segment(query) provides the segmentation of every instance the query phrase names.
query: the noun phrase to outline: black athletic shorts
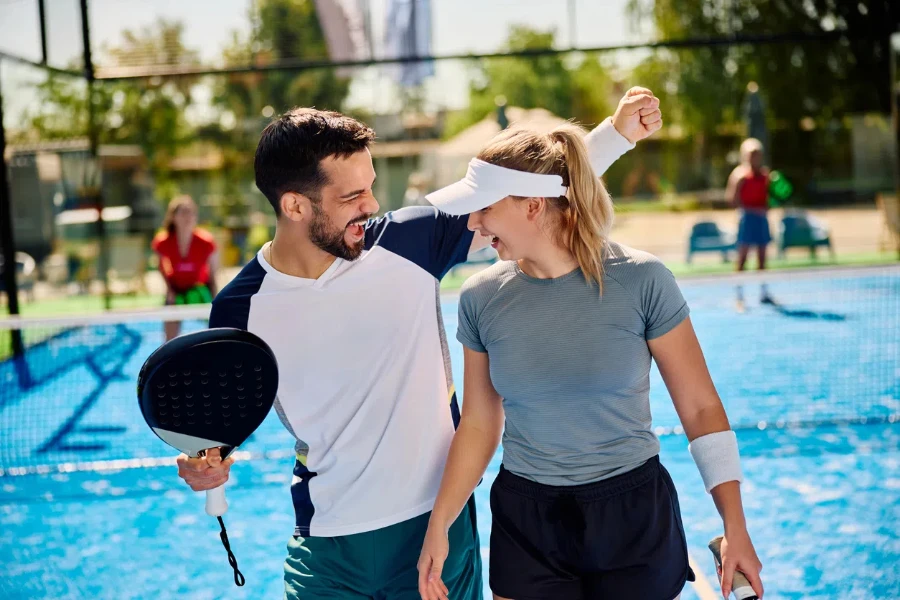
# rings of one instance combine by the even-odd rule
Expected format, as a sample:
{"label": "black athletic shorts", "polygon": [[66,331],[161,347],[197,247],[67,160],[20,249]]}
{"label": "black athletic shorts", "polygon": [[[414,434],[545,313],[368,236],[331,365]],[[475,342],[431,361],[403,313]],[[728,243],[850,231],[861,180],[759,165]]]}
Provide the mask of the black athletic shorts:
{"label": "black athletic shorts", "polygon": [[490,541],[490,586],[495,595],[516,600],[598,600],[610,599],[671,600],[679,594],[687,581],[693,581],[677,495],[672,479],[655,456],[631,472],[591,484],[558,487],[540,484],[512,474],[502,467],[491,489],[492,530]]}

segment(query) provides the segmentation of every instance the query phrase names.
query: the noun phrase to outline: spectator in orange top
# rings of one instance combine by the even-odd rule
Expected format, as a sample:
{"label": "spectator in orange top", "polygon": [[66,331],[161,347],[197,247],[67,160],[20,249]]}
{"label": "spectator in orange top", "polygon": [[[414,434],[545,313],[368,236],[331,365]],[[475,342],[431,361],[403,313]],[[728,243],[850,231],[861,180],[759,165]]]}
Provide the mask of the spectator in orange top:
{"label": "spectator in orange top", "polygon": [[[152,248],[159,256],[159,267],[167,286],[165,305],[176,305],[209,303],[216,294],[215,269],[216,245],[210,233],[197,227],[197,206],[190,196],[182,195],[174,198],[169,203],[163,225],[164,230],[157,234],[152,243]],[[180,322],[165,322],[166,341],[170,340],[180,334]]]}

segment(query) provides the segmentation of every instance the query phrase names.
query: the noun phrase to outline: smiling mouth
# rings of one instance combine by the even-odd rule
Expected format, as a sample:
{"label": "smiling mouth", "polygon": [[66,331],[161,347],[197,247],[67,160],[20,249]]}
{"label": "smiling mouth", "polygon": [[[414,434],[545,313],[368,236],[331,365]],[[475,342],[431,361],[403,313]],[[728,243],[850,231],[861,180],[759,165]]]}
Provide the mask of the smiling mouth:
{"label": "smiling mouth", "polygon": [[350,233],[354,237],[360,238],[364,235],[364,222],[350,223],[346,228]]}

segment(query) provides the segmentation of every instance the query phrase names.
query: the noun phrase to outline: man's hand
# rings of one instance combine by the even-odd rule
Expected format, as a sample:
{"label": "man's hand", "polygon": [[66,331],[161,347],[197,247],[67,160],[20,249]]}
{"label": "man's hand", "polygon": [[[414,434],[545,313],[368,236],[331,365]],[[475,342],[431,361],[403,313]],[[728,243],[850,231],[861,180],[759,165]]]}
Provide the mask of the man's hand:
{"label": "man's hand", "polygon": [[219,448],[212,448],[207,451],[205,456],[198,458],[190,458],[183,454],[178,457],[177,462],[179,476],[195,491],[201,491],[213,489],[222,485],[228,480],[230,468],[234,462],[234,457],[229,457],[223,461]]}
{"label": "man's hand", "polygon": [[620,101],[614,115],[612,117],[612,124],[617,131],[631,143],[635,143],[648,137],[661,128],[662,124],[661,112],[659,108],[659,101],[648,88],[634,87],[629,89]]}

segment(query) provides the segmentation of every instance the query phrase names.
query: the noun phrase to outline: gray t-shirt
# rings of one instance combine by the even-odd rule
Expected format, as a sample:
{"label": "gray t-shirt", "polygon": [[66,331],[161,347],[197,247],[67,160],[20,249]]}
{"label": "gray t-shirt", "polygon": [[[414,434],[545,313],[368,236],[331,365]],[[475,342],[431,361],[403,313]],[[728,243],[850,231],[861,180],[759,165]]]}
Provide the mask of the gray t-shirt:
{"label": "gray t-shirt", "polygon": [[470,278],[461,290],[457,338],[466,347],[489,355],[491,381],[503,399],[506,421],[503,442],[505,468],[518,475],[543,484],[561,486],[593,482],[632,470],[659,453],[659,442],[651,428],[649,396],[650,353],[646,341],[667,333],[686,318],[690,312],[672,274],[655,256],[610,242],[605,253],[602,297],[596,285],[589,285],[579,269],[555,279],[537,279],[524,274],[515,262],[500,262]]}

